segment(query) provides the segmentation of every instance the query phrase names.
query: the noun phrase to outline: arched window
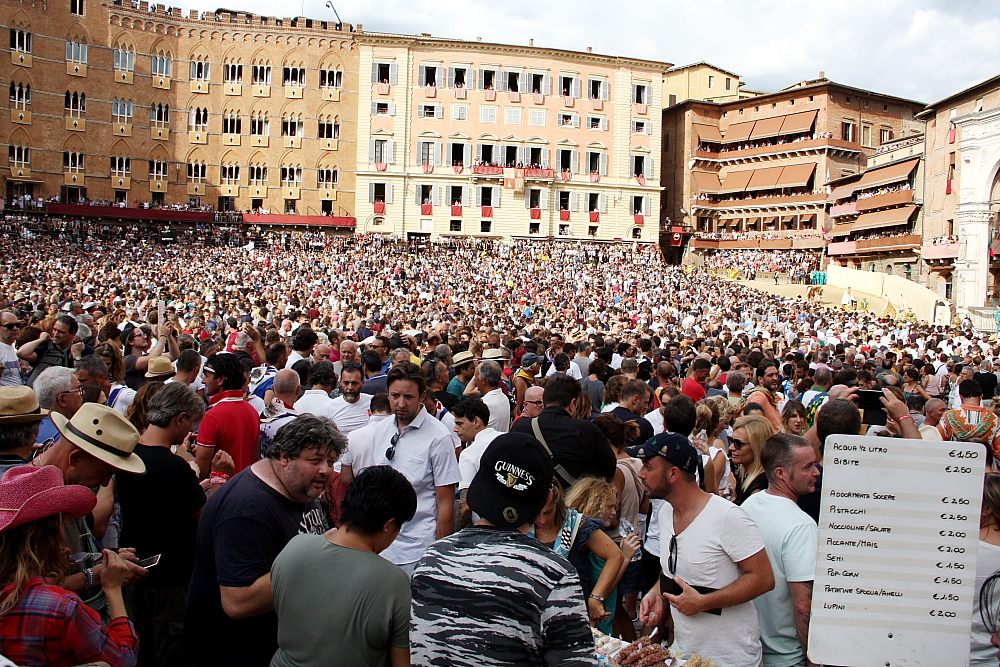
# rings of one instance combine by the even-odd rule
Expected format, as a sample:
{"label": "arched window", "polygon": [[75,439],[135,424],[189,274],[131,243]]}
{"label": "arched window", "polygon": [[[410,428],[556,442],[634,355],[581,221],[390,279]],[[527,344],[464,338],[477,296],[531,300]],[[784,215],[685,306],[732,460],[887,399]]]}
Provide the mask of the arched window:
{"label": "arched window", "polygon": [[84,171],[85,167],[85,157],[83,153],[75,152],[63,152],[63,160],[64,172],[73,173],[79,173]]}
{"label": "arched window", "polygon": [[114,69],[121,71],[134,71],[135,59],[135,55],[134,48],[130,46],[120,45],[114,49]]}
{"label": "arched window", "polygon": [[306,69],[299,63],[293,63],[283,68],[283,85],[290,86],[305,86],[306,80]]}
{"label": "arched window", "polygon": [[339,139],[340,129],[339,119],[328,115],[324,117],[322,115],[318,120],[318,137],[322,139]]}
{"label": "arched window", "polygon": [[79,63],[83,64],[87,63],[87,44],[82,42],[72,41],[66,41],[66,60],[69,62]]}
{"label": "arched window", "polygon": [[241,134],[242,130],[242,124],[239,112],[235,111],[231,111],[223,115],[223,134]]}
{"label": "arched window", "polygon": [[168,104],[157,104],[151,105],[151,121],[153,126],[160,128],[167,127],[169,124],[169,118],[170,110]]}
{"label": "arched window", "polygon": [[26,146],[16,145],[10,145],[8,150],[9,156],[9,162],[15,167],[26,167],[30,166],[30,148]]}
{"label": "arched window", "polygon": [[282,186],[289,187],[296,187],[300,185],[302,180],[302,168],[299,166],[281,166],[281,180]]}
{"label": "arched window", "polygon": [[317,187],[324,188],[334,187],[338,181],[338,172],[336,169],[328,168],[321,168],[317,170]]}
{"label": "arched window", "polygon": [[251,119],[250,134],[260,136],[269,136],[269,120],[266,112],[257,112],[251,115]]}
{"label": "arched window", "polygon": [[85,93],[81,93],[74,91],[66,91],[64,98],[64,108],[70,117],[81,117],[86,110],[86,97]]}
{"label": "arched window", "polygon": [[168,177],[168,165],[167,161],[161,160],[149,160],[149,178],[152,180],[166,180]]}
{"label": "arched window", "polygon": [[133,102],[129,100],[114,98],[112,112],[116,123],[125,124],[131,123],[131,120],[133,116]]}
{"label": "arched window", "polygon": [[30,84],[25,84],[12,81],[9,86],[10,90],[10,101],[14,109],[25,109],[31,102],[31,89]]}
{"label": "arched window", "polygon": [[172,60],[169,53],[164,53],[163,51],[159,51],[158,53],[152,56],[152,75],[159,77],[172,77]]}
{"label": "arched window", "polygon": [[235,164],[228,164],[220,166],[221,182],[228,185],[238,185],[240,177],[240,166]]}
{"label": "arched window", "polygon": [[343,72],[339,70],[331,69],[333,70],[320,70],[320,88],[331,88],[338,89],[342,88]]}
{"label": "arched window", "polygon": [[303,127],[302,114],[283,114],[282,121],[282,136],[295,137],[299,137],[303,135]]}
{"label": "arched window", "polygon": [[112,175],[116,177],[126,177],[130,175],[131,169],[131,161],[129,157],[115,156],[110,156],[110,167]]}
{"label": "arched window", "polygon": [[243,69],[243,64],[237,61],[228,62],[223,65],[224,81],[227,83],[242,83]]}
{"label": "arched window", "polygon": [[208,61],[207,56],[198,56],[192,58],[190,65],[190,80],[197,80],[206,81],[210,80],[210,64]]}
{"label": "arched window", "polygon": [[199,183],[205,181],[207,177],[207,165],[202,161],[192,161],[188,163],[188,181]]}
{"label": "arched window", "polygon": [[271,85],[271,67],[269,61],[255,61],[252,67],[252,82],[256,85]]}
{"label": "arched window", "polygon": [[258,164],[248,166],[249,176],[249,181],[250,185],[259,186],[267,186],[267,166]]}
{"label": "arched window", "polygon": [[192,131],[200,132],[201,131],[207,131],[208,119],[209,114],[207,108],[197,107],[189,110],[189,123]]}

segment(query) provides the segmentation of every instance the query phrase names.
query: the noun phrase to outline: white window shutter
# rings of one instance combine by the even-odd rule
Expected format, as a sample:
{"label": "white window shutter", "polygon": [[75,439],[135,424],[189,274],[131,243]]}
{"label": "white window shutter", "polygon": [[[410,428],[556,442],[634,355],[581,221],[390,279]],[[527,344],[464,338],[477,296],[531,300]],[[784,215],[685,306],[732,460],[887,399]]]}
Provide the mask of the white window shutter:
{"label": "white window shutter", "polygon": [[579,151],[575,150],[571,150],[571,169],[572,173],[580,173],[579,164]]}
{"label": "white window shutter", "polygon": [[481,208],[483,199],[483,186],[476,186],[476,206]]}
{"label": "white window shutter", "polygon": [[419,206],[423,203],[421,196],[421,192],[422,188],[419,184],[415,188],[415,204]]}
{"label": "white window shutter", "polygon": [[549,194],[547,189],[540,189],[540,209],[548,209],[548,194]]}
{"label": "white window shutter", "polygon": [[482,156],[483,152],[483,144],[476,144],[476,160],[477,162],[481,162],[483,158]]}
{"label": "white window shutter", "polygon": [[463,164],[467,167],[471,166],[472,162],[472,145],[466,142],[463,146]]}
{"label": "white window shutter", "polygon": [[443,146],[442,142],[435,142],[434,149],[434,164],[441,167],[443,159]]}
{"label": "white window shutter", "polygon": [[501,92],[507,90],[507,79],[505,70],[495,70],[495,90]]}
{"label": "white window shutter", "polygon": [[420,65],[418,68],[418,85],[422,86],[425,84],[426,78],[425,74],[426,66]]}
{"label": "white window shutter", "polygon": [[377,113],[377,102],[372,102],[371,105],[371,115],[376,115]]}
{"label": "white window shutter", "polygon": [[393,102],[388,102],[388,115],[393,116],[396,114],[396,104]]}
{"label": "white window shutter", "polygon": [[462,186],[462,203],[463,207],[469,207],[469,186],[465,185],[467,186]]}
{"label": "white window shutter", "polygon": [[599,212],[603,214],[607,212],[606,208],[606,194],[600,193],[598,199]]}
{"label": "white window shutter", "polygon": [[446,80],[447,72],[446,68],[442,66],[438,66],[436,69],[436,86],[443,88],[446,84]]}
{"label": "white window shutter", "polygon": [[543,87],[542,91],[543,95],[551,95],[551,89],[552,79],[551,75],[543,75]]}
{"label": "white window shutter", "polygon": [[423,147],[425,142],[419,140],[416,145],[416,149],[414,157],[414,165],[421,165],[422,156],[423,154]]}
{"label": "white window shutter", "polygon": [[386,140],[386,153],[385,160],[387,164],[395,164],[394,155],[394,140]]}
{"label": "white window shutter", "polygon": [[579,115],[574,114],[572,117],[572,127],[577,128],[579,128],[581,124],[581,120]]}
{"label": "white window shutter", "polygon": [[606,153],[599,153],[599,173],[602,177],[607,175],[607,167],[608,157]]}
{"label": "white window shutter", "polygon": [[650,204],[651,196],[643,196],[643,206],[642,210],[644,215],[646,216],[650,215]]}
{"label": "white window shutter", "polygon": [[432,188],[432,201],[434,206],[439,206],[441,201],[442,196],[442,192],[443,186],[436,186]]}
{"label": "white window shutter", "polygon": [[397,77],[398,67],[394,62],[389,65],[389,81],[390,85],[396,85],[397,81]]}
{"label": "white window shutter", "polygon": [[[476,70],[470,68],[466,68],[466,74],[465,89],[475,89],[477,83],[476,74]],[[480,82],[482,78],[481,74],[482,70],[479,70],[480,74]]]}
{"label": "white window shutter", "polygon": [[393,183],[385,183],[385,202],[387,205],[393,203],[393,198],[392,200],[393,192]]}
{"label": "white window shutter", "polygon": [[629,155],[629,170],[628,175],[631,179],[636,173],[636,155]]}
{"label": "white window shutter", "polygon": [[603,131],[607,131],[609,128],[609,119],[607,118],[601,118],[600,121],[600,129]]}
{"label": "white window shutter", "polygon": [[549,168],[550,164],[550,148],[543,148],[541,152],[542,154],[541,156],[542,168]]}
{"label": "white window shutter", "polygon": [[374,203],[375,199],[375,183],[371,182],[368,185],[368,203]]}
{"label": "white window shutter", "polygon": [[483,69],[479,69],[479,78],[478,82],[479,86],[479,89],[483,89],[483,83],[485,79],[484,75],[484,71]]}
{"label": "white window shutter", "polygon": [[517,153],[517,160],[519,164],[523,165],[527,163],[527,155],[528,151],[527,147],[523,146],[518,146]]}
{"label": "white window shutter", "polygon": [[571,191],[569,197],[569,209],[572,211],[579,211],[579,200],[578,193],[574,191]]}
{"label": "white window shutter", "polygon": [[524,204],[525,208],[530,208],[531,192],[533,191],[530,189],[525,189],[524,194]]}
{"label": "white window shutter", "polygon": [[571,85],[571,96],[575,98],[581,98],[581,80],[577,77],[573,77]]}
{"label": "white window shutter", "polygon": [[643,162],[643,176],[647,178],[652,178],[652,156],[646,156]]}
{"label": "white window shutter", "polygon": [[438,118],[443,118],[444,116],[444,108],[443,104],[438,104],[435,108],[435,117]]}
{"label": "white window shutter", "polygon": [[447,86],[450,88],[454,87],[455,83],[455,67],[449,67],[448,70]]}
{"label": "white window shutter", "polygon": [[601,100],[606,101],[609,99],[609,84],[606,80],[601,82],[600,97]]}
{"label": "white window shutter", "polygon": [[632,97],[631,102],[635,103],[637,99],[637,95],[638,85],[636,84],[632,84]]}
{"label": "white window shutter", "polygon": [[372,163],[376,162],[375,156],[376,158],[376,140],[372,138],[369,142],[369,162]]}
{"label": "white window shutter", "polygon": [[492,205],[495,207],[499,207],[500,205],[502,193],[502,187],[492,187]]}
{"label": "white window shutter", "polygon": [[373,62],[371,72],[371,83],[374,84],[378,82],[378,63]]}

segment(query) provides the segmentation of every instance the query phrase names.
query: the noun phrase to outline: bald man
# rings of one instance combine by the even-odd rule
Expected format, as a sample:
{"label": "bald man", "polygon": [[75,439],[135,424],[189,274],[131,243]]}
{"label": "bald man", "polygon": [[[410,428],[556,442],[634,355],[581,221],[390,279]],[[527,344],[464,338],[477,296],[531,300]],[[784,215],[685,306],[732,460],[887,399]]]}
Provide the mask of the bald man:
{"label": "bald man", "polygon": [[540,415],[544,407],[542,398],[544,391],[544,387],[532,386],[526,390],[523,405],[522,411],[514,421],[522,417],[529,418],[533,418]]}
{"label": "bald man", "polygon": [[925,419],[923,424],[918,429],[923,439],[928,440],[943,440],[937,426],[947,410],[947,404],[942,399],[932,398],[925,403],[924,410]]}

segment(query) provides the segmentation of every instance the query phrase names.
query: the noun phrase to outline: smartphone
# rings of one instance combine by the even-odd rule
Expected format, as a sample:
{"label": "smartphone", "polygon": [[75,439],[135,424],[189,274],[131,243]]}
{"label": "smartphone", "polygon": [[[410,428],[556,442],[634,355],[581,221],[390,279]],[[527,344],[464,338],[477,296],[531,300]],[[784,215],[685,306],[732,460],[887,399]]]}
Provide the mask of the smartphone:
{"label": "smartphone", "polygon": [[874,409],[882,410],[883,406],[880,399],[884,397],[882,390],[859,390],[857,393],[857,398],[856,405],[860,410]]}
{"label": "smartphone", "polygon": [[[659,580],[661,588],[661,593],[665,594],[678,595],[683,594],[683,589],[673,578],[669,577],[661,571]],[[692,587],[698,592],[704,595],[719,590],[709,587],[693,585]],[[715,615],[722,615],[722,608],[707,609],[703,612]]]}
{"label": "smartphone", "polygon": [[145,568],[149,568],[157,565],[162,555],[159,554],[145,559],[139,560],[137,564],[141,567]]}

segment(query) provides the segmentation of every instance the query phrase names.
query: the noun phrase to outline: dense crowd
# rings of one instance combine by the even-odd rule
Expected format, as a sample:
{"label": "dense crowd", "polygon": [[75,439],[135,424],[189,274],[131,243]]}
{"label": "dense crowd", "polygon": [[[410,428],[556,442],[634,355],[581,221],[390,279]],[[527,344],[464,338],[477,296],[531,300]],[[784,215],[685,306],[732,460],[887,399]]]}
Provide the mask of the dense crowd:
{"label": "dense crowd", "polygon": [[[617,655],[622,664],[661,665],[669,655],[699,656],[721,667],[802,666],[806,661],[824,440],[841,433],[977,441],[992,460],[1000,448],[995,341],[970,330],[898,321],[759,291],[718,277],[718,269],[732,267],[800,273],[819,268],[814,251],[723,250],[706,269],[665,265],[654,248],[643,245],[467,240],[411,246],[381,235],[339,237],[244,228],[118,227],[24,216],[6,218],[0,318],[0,587],[0,653],[16,665],[297,665],[596,665],[614,637],[633,644]],[[995,664],[1000,599],[994,592],[1000,568],[1000,474],[987,475],[982,526],[971,665]],[[857,409],[860,389],[880,389],[883,410]]]}
{"label": "dense crowd", "polygon": [[719,270],[742,270],[748,277],[760,272],[784,273],[791,282],[803,283],[807,281],[809,274],[819,269],[823,252],[815,250],[769,250],[747,249],[718,250],[705,257],[704,267]]}

